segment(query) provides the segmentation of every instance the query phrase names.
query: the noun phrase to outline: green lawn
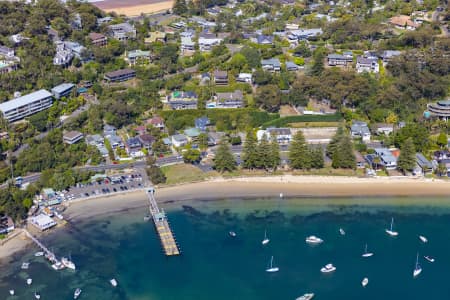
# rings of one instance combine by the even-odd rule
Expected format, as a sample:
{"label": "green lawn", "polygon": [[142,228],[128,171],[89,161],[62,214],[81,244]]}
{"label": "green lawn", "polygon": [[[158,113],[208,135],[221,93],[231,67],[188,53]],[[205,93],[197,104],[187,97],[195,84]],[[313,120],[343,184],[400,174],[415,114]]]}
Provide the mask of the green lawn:
{"label": "green lawn", "polygon": [[167,178],[166,184],[170,185],[191,182],[204,180],[208,177],[217,176],[216,171],[205,173],[198,168],[192,165],[188,164],[176,164],[178,165],[165,166],[161,168],[161,169]]}

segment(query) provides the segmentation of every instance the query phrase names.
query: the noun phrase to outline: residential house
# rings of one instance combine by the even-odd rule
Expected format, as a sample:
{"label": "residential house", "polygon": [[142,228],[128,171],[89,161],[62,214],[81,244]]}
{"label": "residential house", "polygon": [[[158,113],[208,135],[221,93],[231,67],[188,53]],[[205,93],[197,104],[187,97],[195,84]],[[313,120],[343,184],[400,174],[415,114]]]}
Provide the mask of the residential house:
{"label": "residential house", "polygon": [[187,137],[181,134],[176,134],[178,135],[173,135],[171,138],[171,142],[173,147],[177,148],[182,147],[188,144],[188,140]]}
{"label": "residential house", "polygon": [[208,102],[206,107],[209,108],[239,108],[244,106],[244,101],[243,103],[244,97],[242,91],[238,90],[236,90],[233,92],[217,93],[215,99],[212,101]]}
{"label": "residential house", "polygon": [[14,222],[12,218],[8,216],[4,216],[4,215],[0,217],[0,234],[6,234],[14,230],[15,228]]}
{"label": "residential house", "polygon": [[319,36],[323,33],[322,29],[318,28],[313,28],[311,29],[301,29],[291,30],[287,33],[286,37],[290,43],[295,43],[302,40],[308,40]]}
{"label": "residential house", "polygon": [[58,85],[51,89],[51,93],[54,95],[55,99],[61,99],[62,97],[66,97],[70,95],[72,91],[75,87],[75,84],[71,83],[63,83],[59,85]]}
{"label": "residential house", "polygon": [[91,32],[88,36],[90,40],[92,45],[99,47],[103,47],[107,45],[107,37],[101,33]]}
{"label": "residential house", "polygon": [[281,69],[281,64],[278,58],[272,58],[270,59],[263,59],[261,62],[262,68],[267,71],[274,71],[274,72],[282,70]]}
{"label": "residential house", "polygon": [[214,81],[216,85],[228,85],[228,75],[227,71],[223,71],[218,70],[214,71]]}
{"label": "residential house", "polygon": [[216,16],[221,13],[222,9],[221,11],[221,8],[216,6],[217,7],[212,7],[207,9],[207,13],[212,16]]}
{"label": "residential house", "polygon": [[128,52],[127,55],[127,61],[128,61],[130,66],[134,65],[138,62],[145,63],[150,61],[150,51],[144,51],[137,49],[139,50],[133,50]]}
{"label": "residential house", "polygon": [[18,69],[19,65],[19,58],[17,57],[11,59],[11,58],[0,57],[0,74],[4,74],[12,72]]}
{"label": "residential house", "polygon": [[260,34],[253,37],[252,36],[251,41],[254,43],[261,45],[272,45],[274,40],[274,36],[265,35],[261,34]]}
{"label": "residential house", "polygon": [[356,160],[356,164],[357,168],[365,168],[366,161],[360,152],[359,152],[355,150],[354,151],[355,158]]}
{"label": "residential house", "polygon": [[112,149],[123,148],[125,148],[125,146],[120,136],[119,136],[115,134],[106,137],[108,140],[110,144]]}
{"label": "residential house", "polygon": [[30,38],[27,38],[23,37],[23,35],[19,33],[20,34],[15,34],[10,36],[9,39],[10,41],[16,45],[21,43],[23,40],[28,39]]}
{"label": "residential house", "polygon": [[188,51],[195,51],[195,44],[191,37],[181,37],[181,44],[180,48],[182,53],[184,53]]}
{"label": "residential house", "polygon": [[352,63],[353,61],[353,56],[351,55],[332,54],[331,54],[330,53],[327,57],[328,65],[331,66],[347,66],[347,65]]}
{"label": "residential house", "polygon": [[414,172],[416,175],[421,174],[426,175],[424,174],[432,173],[433,171],[433,164],[421,153],[416,153],[416,162],[418,167],[420,171],[420,173],[416,171]]}
{"label": "residential house", "polygon": [[102,26],[100,25],[108,23],[114,20],[113,19],[113,18],[109,16],[102,18],[97,18],[97,26]]}
{"label": "residential house", "polygon": [[103,128],[103,133],[104,137],[108,137],[114,135],[116,135],[116,131],[117,131],[116,127],[112,126],[114,125],[105,124]]}
{"label": "residential house", "polygon": [[63,42],[57,42],[56,45],[56,53],[53,59],[53,63],[54,65],[65,66],[65,67],[69,65],[73,59],[74,55],[70,49],[66,47],[65,43]]}
{"label": "residential house", "polygon": [[397,167],[397,158],[393,155],[389,149],[385,148],[375,148],[375,154],[380,158],[381,162],[382,165],[387,169],[396,169]]}
{"label": "residential house", "polygon": [[252,74],[250,73],[239,73],[238,77],[235,79],[239,82],[243,82],[250,83],[252,82]]}
{"label": "residential house", "polygon": [[150,35],[149,37],[144,39],[144,43],[147,44],[155,43],[156,42],[160,42],[165,43],[166,41],[166,32],[156,31],[154,32],[150,32],[149,35]]}
{"label": "residential house", "polygon": [[206,131],[207,126],[211,125],[210,124],[210,121],[208,117],[204,116],[203,117],[197,118],[196,118],[194,122],[195,124],[195,128],[196,128],[202,131]]}
{"label": "residential house", "polygon": [[85,138],[87,144],[93,146],[95,146],[99,151],[103,157],[108,157],[109,153],[104,144],[104,139],[101,135],[97,134],[93,135],[87,135]]}
{"label": "residential house", "polygon": [[67,49],[71,51],[74,56],[80,59],[82,59],[82,54],[86,49],[86,48],[77,42],[67,41],[63,41],[65,42],[60,42],[64,44],[65,49]]}
{"label": "residential house", "polygon": [[390,135],[394,130],[394,126],[393,124],[377,123],[379,124],[375,124],[375,129],[377,134],[379,135],[383,134],[384,135]]}
{"label": "residential house", "polygon": [[417,23],[412,20],[410,16],[402,15],[397,15],[399,16],[395,16],[389,19],[389,23],[399,29],[415,30],[416,29],[421,25]]}
{"label": "residential house", "polygon": [[198,98],[196,93],[192,92],[176,91],[174,91],[167,97],[167,101],[171,108],[175,110],[192,109],[197,109]]}
{"label": "residential house", "polygon": [[128,80],[135,77],[136,75],[136,71],[132,69],[121,69],[115,71],[109,72],[104,75],[104,79],[108,82],[119,82]]}
{"label": "residential house", "polygon": [[142,145],[141,144],[139,138],[134,137],[132,138],[127,139],[126,144],[126,150],[129,155],[133,157],[138,156],[143,156],[141,155],[135,155],[139,152],[141,152]]}
{"label": "residential house", "polygon": [[382,60],[384,65],[387,65],[392,59],[393,58],[397,56],[401,55],[401,51],[395,50],[386,50],[381,53],[380,57]]}
{"label": "residential house", "polygon": [[196,128],[189,128],[184,130],[184,134],[187,138],[190,143],[195,142],[198,138],[198,137],[201,133],[200,129]]}
{"label": "residential house", "polygon": [[222,139],[225,135],[225,133],[221,132],[209,132],[208,135],[208,146],[214,146],[219,144]]}
{"label": "residential house", "polygon": [[370,142],[371,136],[371,135],[370,131],[366,122],[358,121],[354,121],[350,129],[351,135],[353,138],[357,137],[361,137],[363,142]]}
{"label": "residential house", "polygon": [[358,56],[357,58],[356,69],[358,73],[369,72],[375,73],[379,73],[379,68],[378,59],[373,57],[367,58],[362,56]]}
{"label": "residential house", "polygon": [[155,141],[155,138],[152,136],[148,134],[143,134],[138,136],[139,141],[144,148],[148,150],[151,150],[152,146]]}
{"label": "residential house", "polygon": [[146,133],[147,131],[146,127],[142,125],[135,127],[134,130],[137,135],[141,135]]}
{"label": "residential house", "polygon": [[200,51],[208,51],[212,50],[212,47],[219,45],[223,40],[224,39],[218,38],[215,34],[209,33],[201,33],[199,36],[198,42]]}
{"label": "residential house", "polygon": [[293,62],[289,61],[288,60],[285,64],[287,72],[288,71],[298,71],[299,67],[298,65]]}
{"label": "residential house", "polygon": [[136,30],[134,26],[126,22],[124,23],[116,24],[108,26],[108,30],[111,37],[120,41],[126,41],[129,39],[135,39],[136,37]]}
{"label": "residential house", "polygon": [[80,132],[76,131],[69,131],[63,135],[63,139],[64,143],[71,145],[76,143],[82,139],[83,139],[84,135]]}
{"label": "residential house", "polygon": [[257,133],[257,138],[259,142],[264,136],[265,136],[267,140],[270,140],[272,136],[275,136],[279,144],[286,144],[290,143],[292,139],[292,135],[291,130],[290,128],[268,128],[265,130],[258,130]]}
{"label": "residential house", "polygon": [[72,29],[77,30],[82,30],[82,21],[81,17],[79,13],[77,13],[73,15],[71,21],[71,25]]}
{"label": "residential house", "polygon": [[14,49],[4,46],[0,45],[0,56],[2,56],[7,58],[11,58],[15,57],[15,53]]}
{"label": "residential house", "polygon": [[164,130],[165,126],[164,124],[164,120],[160,117],[159,116],[155,116],[150,119],[147,120],[146,123],[152,125],[152,126],[161,129],[159,130]]}

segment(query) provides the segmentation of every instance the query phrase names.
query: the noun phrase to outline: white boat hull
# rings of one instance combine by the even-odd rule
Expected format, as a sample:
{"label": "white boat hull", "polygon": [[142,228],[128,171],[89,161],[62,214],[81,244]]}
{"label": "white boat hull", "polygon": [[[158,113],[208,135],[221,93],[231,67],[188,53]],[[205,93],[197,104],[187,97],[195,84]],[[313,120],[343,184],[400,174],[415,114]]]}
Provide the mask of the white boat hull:
{"label": "white boat hull", "polygon": [[265,245],[269,243],[271,241],[269,239],[265,239],[262,241],[262,245]]}
{"label": "white boat hull", "polygon": [[266,269],[266,272],[272,273],[280,271],[279,270],[279,268],[277,267],[272,268]]}
{"label": "white boat hull", "polygon": [[415,269],[413,272],[413,276],[414,278],[420,275],[422,271],[421,267],[420,269]]}
{"label": "white boat hull", "polygon": [[425,259],[431,263],[435,262],[435,259],[428,256],[424,256]]}
{"label": "white boat hull", "polygon": [[398,236],[398,232],[394,231],[393,231],[386,229],[386,233],[391,236],[393,237]]}
{"label": "white boat hull", "polygon": [[367,285],[369,282],[368,278],[364,278],[361,283],[363,287],[367,286]]}
{"label": "white boat hull", "polygon": [[361,256],[365,258],[370,257],[374,255],[373,253],[365,253]]}
{"label": "white boat hull", "polygon": [[423,236],[419,236],[419,238],[423,243],[427,243],[428,242],[427,238]]}
{"label": "white boat hull", "polygon": [[118,284],[116,280],[115,279],[111,279],[110,282],[113,287],[116,287]]}

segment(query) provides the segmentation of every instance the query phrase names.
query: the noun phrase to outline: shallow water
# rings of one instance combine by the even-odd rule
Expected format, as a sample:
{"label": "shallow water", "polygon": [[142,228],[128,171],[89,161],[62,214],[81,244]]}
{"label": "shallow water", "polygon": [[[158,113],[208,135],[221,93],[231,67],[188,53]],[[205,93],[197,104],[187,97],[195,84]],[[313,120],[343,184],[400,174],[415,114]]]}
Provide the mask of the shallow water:
{"label": "shallow water", "polygon": [[[34,257],[35,248],[25,251],[14,263],[0,266],[0,299],[32,299],[34,291],[40,291],[43,299],[73,299],[73,292],[78,286],[84,291],[79,299],[165,299],[293,299],[307,292],[314,292],[317,299],[398,299],[402,297],[409,299],[450,299],[450,291],[446,271],[450,263],[450,205],[439,203],[438,199],[429,199],[432,204],[407,206],[402,199],[386,198],[379,202],[354,199],[335,201],[328,199],[290,199],[230,200],[203,202],[176,203],[166,207],[170,222],[183,252],[183,256],[167,258],[162,254],[161,247],[152,224],[142,221],[146,211],[142,209],[100,216],[93,219],[73,221],[68,227],[44,238],[45,243],[59,255],[71,255],[78,268],[76,272],[66,270],[55,272],[43,258]],[[305,236],[316,234],[326,241],[321,245],[311,247],[305,243]],[[421,255],[422,274],[414,280],[412,275],[417,251]],[[395,218],[395,229],[400,233],[397,238],[388,237],[384,231],[389,225],[391,217]],[[265,270],[272,255],[280,271],[270,275]],[[338,269],[332,274],[321,274],[320,268],[331,261]],[[361,257],[366,242],[375,256],[365,259]],[[265,228],[271,241],[267,246],[261,246]],[[433,265],[423,259],[423,255],[431,255],[437,259]],[[31,261],[29,270],[20,270],[21,261]],[[420,243],[418,234],[425,235],[430,241],[426,244]],[[114,289],[108,280],[114,277],[120,284]],[[361,279],[369,277],[369,286],[361,288]],[[229,230],[237,231],[237,238],[228,237]],[[25,282],[28,277],[33,278],[33,285],[27,286]],[[17,296],[9,297],[8,291],[14,288]],[[347,233],[344,237],[338,233],[341,226]],[[396,205],[385,205],[390,202]]]}

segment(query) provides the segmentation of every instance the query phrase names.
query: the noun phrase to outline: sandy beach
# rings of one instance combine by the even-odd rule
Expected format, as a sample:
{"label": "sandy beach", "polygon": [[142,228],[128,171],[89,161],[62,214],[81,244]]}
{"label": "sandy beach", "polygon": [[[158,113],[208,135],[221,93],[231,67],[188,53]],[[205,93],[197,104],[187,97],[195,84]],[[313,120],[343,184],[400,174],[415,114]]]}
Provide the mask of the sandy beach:
{"label": "sandy beach", "polygon": [[129,17],[134,16],[138,16],[142,14],[149,14],[158,12],[165,11],[173,7],[173,1],[161,0],[133,0],[124,2],[116,0],[105,0],[107,1],[95,2],[93,4],[102,10],[106,12],[115,12],[120,15],[125,15]]}
{"label": "sandy beach", "polygon": [[[400,204],[404,205],[423,204],[424,200],[420,196],[435,197],[444,197],[450,195],[450,182],[438,180],[405,178],[391,178],[387,177],[371,178],[312,176],[300,176],[285,175],[281,176],[236,178],[230,179],[214,179],[210,181],[157,188],[156,193],[156,200],[161,203],[174,203],[189,200],[197,200],[201,201],[231,198],[249,199],[253,198],[270,197],[279,198],[281,192],[285,198],[294,197],[302,198],[333,197],[324,201],[330,203],[351,204],[352,198],[368,197],[366,201],[371,204]],[[69,203],[68,207],[64,214],[69,223],[79,218],[82,219],[104,214],[142,208],[144,214],[148,214],[147,197],[143,189],[122,194],[111,195],[97,198],[80,200]],[[6,258],[26,246],[29,241],[19,234],[0,246],[0,259]],[[428,199],[426,204],[446,204],[450,206],[450,202],[444,203],[441,198],[433,201]],[[412,196],[408,198],[400,198],[397,203],[392,203],[388,196]],[[345,199],[345,203],[338,199]]]}

